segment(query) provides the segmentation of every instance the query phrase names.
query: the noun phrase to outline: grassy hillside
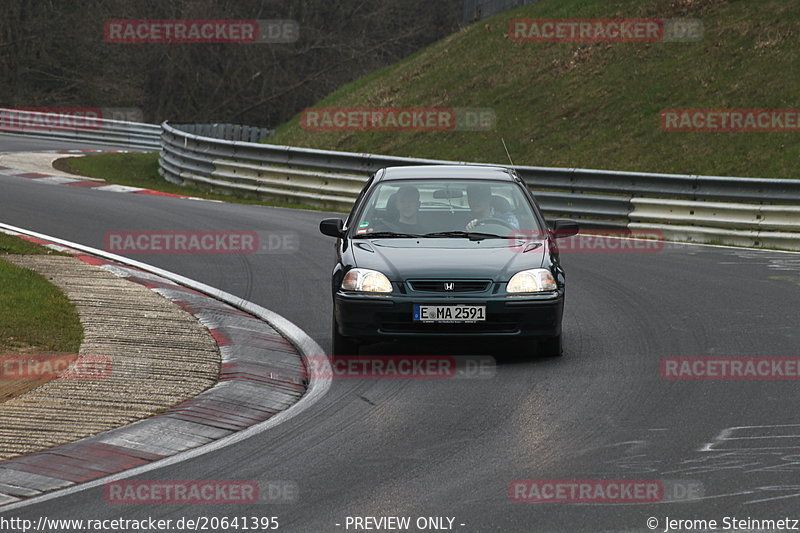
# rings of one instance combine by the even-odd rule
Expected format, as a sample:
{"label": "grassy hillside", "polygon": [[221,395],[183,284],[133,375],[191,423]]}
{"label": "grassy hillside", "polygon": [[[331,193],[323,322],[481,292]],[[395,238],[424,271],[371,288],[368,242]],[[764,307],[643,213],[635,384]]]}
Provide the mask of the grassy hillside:
{"label": "grassy hillside", "polygon": [[[391,106],[492,107],[498,123],[492,131],[402,132],[318,132],[301,129],[298,116],[280,127],[269,143],[363,152],[501,163],[507,161],[500,139],[504,137],[516,164],[761,177],[800,177],[800,133],[679,133],[662,131],[658,112],[668,108],[800,108],[800,68],[796,62],[800,45],[800,1],[790,0],[543,0],[537,3],[486,19],[421,51],[406,60],[343,87],[313,107],[387,107]],[[586,17],[701,18],[706,37],[698,43],[556,43],[514,42],[506,36],[511,18],[581,18]]]}

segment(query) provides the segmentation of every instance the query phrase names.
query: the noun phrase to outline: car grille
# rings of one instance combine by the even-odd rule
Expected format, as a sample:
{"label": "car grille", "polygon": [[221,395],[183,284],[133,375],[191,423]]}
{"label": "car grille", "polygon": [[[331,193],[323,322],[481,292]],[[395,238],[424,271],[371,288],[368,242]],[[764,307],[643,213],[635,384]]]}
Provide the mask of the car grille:
{"label": "car grille", "polygon": [[[411,291],[417,292],[452,293],[477,292],[485,292],[489,287],[492,281],[482,280],[408,280],[408,284]],[[452,288],[446,287],[446,284],[452,284]]]}

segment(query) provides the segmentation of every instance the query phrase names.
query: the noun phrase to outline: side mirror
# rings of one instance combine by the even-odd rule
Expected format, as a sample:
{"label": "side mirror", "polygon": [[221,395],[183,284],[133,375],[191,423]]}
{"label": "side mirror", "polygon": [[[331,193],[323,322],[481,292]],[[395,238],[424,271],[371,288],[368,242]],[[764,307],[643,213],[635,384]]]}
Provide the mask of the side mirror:
{"label": "side mirror", "polygon": [[554,221],[553,232],[553,237],[557,239],[560,238],[569,237],[578,234],[579,230],[578,223],[570,219],[558,219]]}
{"label": "side mirror", "polygon": [[343,220],[336,218],[338,219],[326,219],[321,221],[319,225],[320,232],[325,235],[333,237],[341,238],[343,235]]}

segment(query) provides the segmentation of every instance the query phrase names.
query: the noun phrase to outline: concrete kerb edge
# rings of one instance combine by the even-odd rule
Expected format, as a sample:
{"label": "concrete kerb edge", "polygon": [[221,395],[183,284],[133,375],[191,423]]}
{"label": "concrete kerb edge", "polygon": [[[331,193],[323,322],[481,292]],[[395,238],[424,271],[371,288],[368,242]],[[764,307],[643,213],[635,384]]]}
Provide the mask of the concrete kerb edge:
{"label": "concrete kerb edge", "polygon": [[[0,513],[42,502],[171,465],[215,451],[261,433],[297,415],[318,401],[330,388],[330,381],[317,379],[313,375],[307,377],[308,381],[305,391],[296,402],[262,421],[211,441],[134,467],[113,472],[108,475],[82,482],[67,482],[65,487],[57,488],[29,498],[0,505]],[[163,278],[183,287],[191,289],[252,315],[265,322],[298,350],[301,359],[307,361],[309,356],[326,357],[321,347],[298,327],[274,312],[225,292],[165,270],[120,256],[68,241],[6,224],[0,223],[0,229],[42,240],[80,252],[125,265]],[[220,381],[213,387],[195,398],[200,397],[212,391],[230,386],[230,381]],[[83,439],[89,441],[107,433],[132,427],[144,421],[140,421],[130,425]],[[170,412],[146,420],[153,420]],[[55,449],[37,453],[46,453]]]}

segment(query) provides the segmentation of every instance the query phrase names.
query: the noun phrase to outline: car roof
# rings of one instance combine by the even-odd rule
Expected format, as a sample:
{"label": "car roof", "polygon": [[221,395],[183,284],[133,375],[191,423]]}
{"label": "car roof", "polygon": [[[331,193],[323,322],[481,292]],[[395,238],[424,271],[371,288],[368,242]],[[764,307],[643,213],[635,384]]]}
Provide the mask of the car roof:
{"label": "car roof", "polygon": [[414,179],[486,179],[491,180],[514,181],[514,172],[504,166],[470,165],[429,165],[388,167],[376,175],[376,181],[384,181]]}

